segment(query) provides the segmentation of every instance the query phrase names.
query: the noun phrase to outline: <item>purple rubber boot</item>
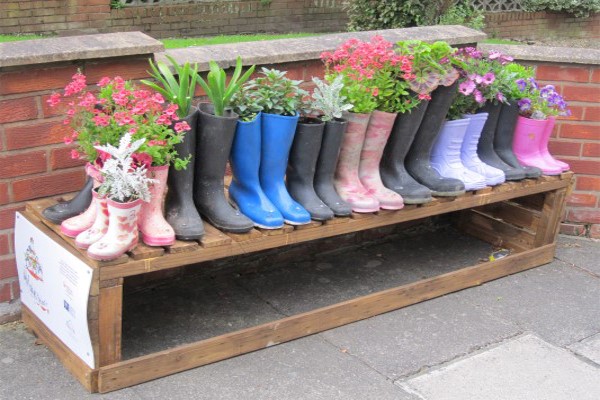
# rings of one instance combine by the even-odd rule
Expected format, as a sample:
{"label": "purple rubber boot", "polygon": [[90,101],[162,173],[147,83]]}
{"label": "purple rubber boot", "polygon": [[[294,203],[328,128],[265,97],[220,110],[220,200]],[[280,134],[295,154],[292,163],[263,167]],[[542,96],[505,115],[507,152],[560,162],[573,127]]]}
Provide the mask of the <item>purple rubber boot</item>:
{"label": "purple rubber boot", "polygon": [[488,116],[488,113],[480,113],[476,114],[466,114],[462,116],[470,120],[461,149],[461,161],[466,168],[483,176],[486,181],[486,185],[490,186],[494,186],[505,182],[505,175],[503,171],[497,168],[491,166],[481,161],[477,153],[477,147],[482,131],[484,125]]}

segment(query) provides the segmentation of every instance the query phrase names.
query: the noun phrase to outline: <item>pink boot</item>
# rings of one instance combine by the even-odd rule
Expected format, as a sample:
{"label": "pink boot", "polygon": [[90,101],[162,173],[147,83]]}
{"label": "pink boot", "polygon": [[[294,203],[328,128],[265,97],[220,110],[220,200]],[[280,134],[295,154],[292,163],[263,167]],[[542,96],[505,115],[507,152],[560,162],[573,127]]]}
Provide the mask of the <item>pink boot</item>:
{"label": "pink boot", "polygon": [[549,153],[548,146],[549,140],[552,132],[555,125],[555,117],[551,116],[547,119],[544,131],[542,140],[540,142],[540,152],[543,158],[547,163],[555,166],[562,169],[562,171],[567,171],[571,168],[568,164],[556,159]]}
{"label": "pink boot", "polygon": [[360,161],[358,174],[361,182],[366,189],[378,200],[382,209],[397,210],[403,208],[404,204],[402,197],[395,192],[385,187],[382,182],[379,170],[379,166],[385,146],[392,130],[396,117],[396,113],[389,113],[375,110],[372,114],[367,128],[366,135],[362,150],[360,156]]}
{"label": "pink boot", "polygon": [[173,229],[164,218],[163,207],[165,190],[169,167],[167,166],[149,167],[148,172],[149,177],[157,181],[150,186],[151,199],[148,203],[144,203],[141,208],[138,225],[142,235],[142,239],[145,244],[151,246],[168,246],[174,244],[175,240],[175,234]]}
{"label": "pink boot", "polygon": [[[81,214],[70,218],[62,222],[60,228],[62,233],[69,237],[74,238],[82,232],[88,229],[93,225],[96,218],[96,211],[97,207],[95,198],[93,198],[89,207]],[[97,188],[101,182],[101,175],[97,168],[91,164],[87,163],[85,168],[88,176],[92,177],[93,181],[93,189]]]}
{"label": "pink boot", "polygon": [[102,196],[97,193],[97,189],[92,191],[93,201],[96,205],[96,216],[93,225],[88,229],[78,234],[75,240],[75,244],[80,248],[87,249],[92,244],[101,239],[103,235],[107,233],[109,222],[106,196]]}
{"label": "pink boot", "polygon": [[358,212],[374,212],[379,210],[379,202],[361,183],[358,173],[361,151],[364,143],[366,131],[369,122],[370,114],[349,113],[344,115],[348,120],[348,127],[344,135],[342,142],[337,166],[334,179],[334,186],[337,192],[344,201],[350,205],[353,211]]}
{"label": "pink boot", "polygon": [[557,175],[561,173],[562,169],[554,164],[547,163],[543,158],[540,152],[540,142],[543,138],[544,131],[546,124],[546,120],[536,120],[525,118],[519,115],[514,135],[513,144],[513,150],[518,160],[521,164],[540,168],[545,175]]}
{"label": "pink boot", "polygon": [[115,259],[119,257],[136,246],[138,242],[138,232],[137,228],[138,216],[143,201],[139,199],[128,203],[121,203],[108,199],[107,202],[109,217],[109,226],[106,234],[98,241],[89,246],[87,253],[89,257],[95,260],[106,261]]}

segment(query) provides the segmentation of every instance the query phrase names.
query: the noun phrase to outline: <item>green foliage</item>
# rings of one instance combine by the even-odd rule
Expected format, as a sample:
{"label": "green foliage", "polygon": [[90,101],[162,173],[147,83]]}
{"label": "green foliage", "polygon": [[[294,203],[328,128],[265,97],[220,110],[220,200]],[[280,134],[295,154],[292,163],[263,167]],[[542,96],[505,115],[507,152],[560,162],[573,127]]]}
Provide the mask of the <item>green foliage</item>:
{"label": "green foliage", "polygon": [[350,31],[356,31],[397,28],[428,25],[442,24],[446,25],[453,24],[465,25],[477,29],[482,29],[484,25],[483,12],[474,9],[469,0],[407,0],[403,1],[393,0],[350,0],[348,7],[349,23],[348,27]]}
{"label": "green foliage", "polygon": [[308,95],[308,92],[300,88],[301,80],[292,80],[286,77],[286,71],[281,71],[274,69],[269,69],[262,67],[260,74],[264,75],[248,82],[248,89],[254,91],[256,96],[256,102],[262,109],[266,113],[288,116],[294,116],[303,106],[303,98]]}
{"label": "green foliage", "polygon": [[254,71],[255,66],[250,67],[242,76],[242,61],[240,56],[236,61],[236,67],[228,85],[226,83],[226,74],[224,69],[220,68],[216,62],[210,60],[209,65],[210,70],[206,81],[199,76],[199,83],[204,90],[214,106],[214,116],[223,116],[225,109],[230,106],[231,99],[234,94],[239,91],[241,87],[249,78]]}
{"label": "green foliage", "polygon": [[564,12],[580,18],[587,17],[594,13],[600,12],[600,0],[522,0],[522,5],[525,10],[530,11],[541,11],[548,10],[546,11]]}
{"label": "green foliage", "polygon": [[231,105],[235,113],[238,114],[240,120],[244,122],[251,122],[262,109],[259,98],[256,91],[250,89],[251,81],[242,86],[238,92],[234,94],[231,100]]}
{"label": "green foliage", "polygon": [[142,83],[163,95],[166,100],[178,106],[177,114],[180,118],[184,118],[189,114],[192,102],[197,85],[198,73],[198,68],[197,64],[192,68],[188,61],[181,67],[171,56],[166,56],[170,62],[175,74],[172,73],[168,65],[159,61],[155,64],[150,58],[149,63],[153,72],[148,72],[159,84],[146,80],[141,80]]}
{"label": "green foliage", "polygon": [[504,66],[504,68],[497,75],[497,79],[503,82],[504,89],[504,93],[509,103],[522,99],[528,96],[527,92],[520,90],[517,81],[522,80],[529,81],[529,79],[534,77],[535,73],[532,67],[527,67],[517,63],[511,63]]}
{"label": "green foliage", "polygon": [[343,85],[343,77],[339,75],[329,84],[314,76],[312,80],[316,86],[312,94],[312,100],[311,108],[321,114],[320,120],[324,121],[330,121],[336,118],[341,118],[343,112],[352,109],[354,106],[346,101],[346,97],[342,95]]}
{"label": "green foliage", "polygon": [[110,3],[110,8],[113,9],[120,9],[124,8],[124,4],[119,0],[111,0]]}

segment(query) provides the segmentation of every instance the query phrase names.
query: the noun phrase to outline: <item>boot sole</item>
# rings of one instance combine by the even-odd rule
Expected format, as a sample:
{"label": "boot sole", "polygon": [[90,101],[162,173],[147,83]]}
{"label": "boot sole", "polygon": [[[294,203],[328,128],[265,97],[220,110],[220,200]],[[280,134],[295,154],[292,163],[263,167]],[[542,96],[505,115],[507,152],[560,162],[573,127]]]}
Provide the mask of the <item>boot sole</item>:
{"label": "boot sole", "polygon": [[174,244],[175,243],[175,239],[169,238],[170,239],[154,238],[147,236],[142,233],[142,239],[143,243],[149,246],[159,247],[162,246],[170,246]]}

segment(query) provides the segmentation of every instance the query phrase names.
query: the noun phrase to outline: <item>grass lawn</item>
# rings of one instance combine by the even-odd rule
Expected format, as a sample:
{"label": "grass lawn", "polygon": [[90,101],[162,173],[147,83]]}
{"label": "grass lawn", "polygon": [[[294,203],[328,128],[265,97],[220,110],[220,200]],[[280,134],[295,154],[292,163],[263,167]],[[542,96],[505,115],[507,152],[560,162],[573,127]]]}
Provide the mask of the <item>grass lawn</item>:
{"label": "grass lawn", "polygon": [[0,35],[0,42],[5,42],[20,41],[34,39],[38,39],[43,38],[43,36],[37,35],[31,35],[27,34],[29,35]]}
{"label": "grass lawn", "polygon": [[504,45],[502,44],[511,45],[522,45],[523,43],[507,39],[503,39],[491,38],[490,39],[486,39],[482,41],[482,43],[489,44],[497,44]]}
{"label": "grass lawn", "polygon": [[242,35],[233,35],[208,37],[194,38],[184,38],[162,39],[160,40],[167,49],[174,48],[182,48],[186,47],[210,45],[221,44],[245,42],[260,41],[276,39],[295,38],[315,36],[321,35],[317,33],[291,33],[289,34],[264,34]]}

